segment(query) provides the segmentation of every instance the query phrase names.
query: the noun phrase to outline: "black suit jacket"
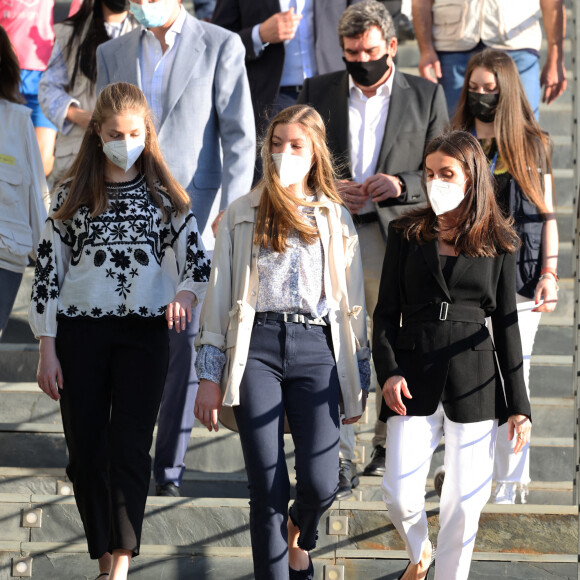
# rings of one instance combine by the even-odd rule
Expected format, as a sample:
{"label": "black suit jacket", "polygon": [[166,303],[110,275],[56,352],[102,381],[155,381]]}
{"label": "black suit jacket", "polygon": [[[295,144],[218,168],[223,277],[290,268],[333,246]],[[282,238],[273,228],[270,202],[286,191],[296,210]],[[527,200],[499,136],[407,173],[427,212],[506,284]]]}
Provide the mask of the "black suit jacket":
{"label": "black suit jacket", "polygon": [[[436,241],[420,245],[415,240],[407,241],[402,232],[390,225],[377,306],[374,313],[373,354],[379,385],[383,386],[389,376],[400,375],[406,378],[413,399],[402,398],[409,415],[427,416],[435,412],[439,401],[443,402],[446,415],[455,422],[466,423],[496,418],[503,422],[512,414],[532,415],[524,381],[521,343],[517,318],[515,287],[515,254],[501,254],[495,258],[474,258],[459,254],[448,284],[442,274]],[[401,314],[425,304],[433,303],[422,312],[439,311],[442,302],[463,306],[481,308],[484,315],[492,318],[495,348],[486,326],[482,323],[417,319],[400,323]],[[394,415],[383,400],[381,419]],[[499,368],[504,379],[505,395],[500,375]]]}
{"label": "black suit jacket", "polygon": [[[381,203],[377,209],[385,235],[390,221],[408,209],[407,205],[426,201],[421,182],[424,151],[427,143],[446,129],[449,121],[444,93],[442,87],[419,77],[395,71],[385,131],[375,172],[399,176],[406,182],[407,194],[404,199],[394,198]],[[319,112],[326,122],[328,144],[338,166],[339,176],[345,179],[351,179],[349,128],[349,75],[345,72],[338,72],[307,79],[297,102],[310,104]]]}
{"label": "black suit jacket", "polygon": [[[277,97],[283,70],[285,54],[284,43],[269,44],[259,55],[255,54],[251,35],[254,26],[263,22],[276,13],[281,11],[279,0],[217,0],[212,22],[239,34],[246,49],[246,64],[257,127],[263,127],[268,119],[271,107]],[[338,21],[343,12],[348,6],[362,0],[314,0],[315,58],[319,74],[344,69],[337,31]]]}

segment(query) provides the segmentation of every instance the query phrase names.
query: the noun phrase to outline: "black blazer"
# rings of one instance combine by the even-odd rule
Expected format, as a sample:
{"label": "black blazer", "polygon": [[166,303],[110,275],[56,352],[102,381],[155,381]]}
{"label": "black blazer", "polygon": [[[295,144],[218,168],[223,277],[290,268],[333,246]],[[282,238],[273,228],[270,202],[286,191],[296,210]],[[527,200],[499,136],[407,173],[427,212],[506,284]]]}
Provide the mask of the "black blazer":
{"label": "black blazer", "polygon": [[[406,182],[407,194],[405,199],[390,199],[380,203],[377,209],[383,230],[386,235],[389,222],[409,209],[407,205],[425,202],[425,196],[421,183],[421,177],[424,152],[427,143],[446,129],[449,122],[446,101],[442,87],[419,77],[402,73],[396,68],[384,136],[375,172],[399,176]],[[349,76],[347,72],[338,72],[306,79],[297,102],[311,104],[321,115],[326,123],[328,145],[337,163],[340,178],[351,179],[349,127]]]}
{"label": "black blazer", "polygon": [[[401,231],[390,226],[377,306],[374,313],[373,354],[379,385],[383,386],[389,376],[400,375],[406,378],[413,399],[402,398],[408,414],[424,416],[434,413],[441,400],[448,418],[456,422],[467,423],[496,418],[504,423],[511,414],[532,415],[524,382],[522,352],[517,316],[515,291],[515,254],[502,254],[495,258],[474,258],[459,254],[448,284],[442,275],[436,241],[420,245],[415,241],[407,241]],[[448,302],[452,320],[439,321],[441,302]],[[494,354],[494,344],[482,320],[490,315],[493,326],[496,358]],[[395,414],[383,401],[381,415],[382,421]],[[505,397],[497,362],[505,383]]]}
{"label": "black blazer", "polygon": [[[255,54],[251,36],[253,27],[281,10],[279,0],[217,0],[212,19],[213,23],[239,34],[246,49],[246,65],[257,127],[262,128],[266,125],[271,107],[277,97],[284,64],[285,54],[284,43],[269,44],[259,56]],[[344,69],[337,31],[339,18],[347,7],[362,0],[314,0],[314,28],[315,58],[319,74]]]}

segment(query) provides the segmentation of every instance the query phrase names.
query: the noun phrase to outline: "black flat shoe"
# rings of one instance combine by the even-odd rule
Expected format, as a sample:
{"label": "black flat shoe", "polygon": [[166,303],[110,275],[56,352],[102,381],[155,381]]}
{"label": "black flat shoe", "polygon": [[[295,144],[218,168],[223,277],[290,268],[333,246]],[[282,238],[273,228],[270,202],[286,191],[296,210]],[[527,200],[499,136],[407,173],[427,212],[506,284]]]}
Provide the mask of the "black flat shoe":
{"label": "black flat shoe", "polygon": [[169,482],[162,485],[156,485],[156,495],[164,497],[181,497],[179,486],[178,488],[173,482]]}
{"label": "black flat shoe", "polygon": [[295,570],[289,567],[289,580],[313,580],[314,576],[314,572],[312,559],[309,554],[309,567],[305,570]]}
{"label": "black flat shoe", "polygon": [[109,573],[107,572],[102,572],[97,576],[95,580],[99,580],[97,579],[107,577],[109,576]]}
{"label": "black flat shoe", "polygon": [[[435,561],[436,553],[436,549],[431,541],[432,551],[432,553],[429,565],[426,571],[424,578],[424,580],[427,580],[428,575],[430,570],[432,566]],[[411,564],[410,560],[405,569],[401,575],[399,576],[397,580],[401,580],[405,574],[407,570]]]}

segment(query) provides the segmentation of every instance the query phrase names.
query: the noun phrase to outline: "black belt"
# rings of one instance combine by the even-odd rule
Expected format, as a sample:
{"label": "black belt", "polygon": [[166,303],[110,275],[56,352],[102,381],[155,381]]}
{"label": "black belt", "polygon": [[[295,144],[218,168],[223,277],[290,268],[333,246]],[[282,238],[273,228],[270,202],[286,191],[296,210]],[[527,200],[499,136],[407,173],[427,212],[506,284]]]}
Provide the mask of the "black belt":
{"label": "black belt", "polygon": [[273,312],[269,311],[267,312],[256,312],[255,319],[262,320],[269,320],[283,322],[303,324],[309,324],[321,326],[328,326],[329,324],[328,316],[314,318],[308,315],[296,313]]}
{"label": "black belt", "polygon": [[372,211],[367,213],[361,214],[352,214],[353,221],[355,225],[358,225],[372,223],[378,221],[378,215],[376,211]]}
{"label": "black belt", "polygon": [[485,324],[485,314],[484,310],[478,307],[443,302],[433,304],[429,303],[416,305],[406,306],[402,308],[403,325],[408,322],[425,321],[448,321],[472,323]]}
{"label": "black belt", "polygon": [[282,86],[279,88],[279,92],[286,93],[299,93],[302,89],[302,85],[291,85],[287,86]]}

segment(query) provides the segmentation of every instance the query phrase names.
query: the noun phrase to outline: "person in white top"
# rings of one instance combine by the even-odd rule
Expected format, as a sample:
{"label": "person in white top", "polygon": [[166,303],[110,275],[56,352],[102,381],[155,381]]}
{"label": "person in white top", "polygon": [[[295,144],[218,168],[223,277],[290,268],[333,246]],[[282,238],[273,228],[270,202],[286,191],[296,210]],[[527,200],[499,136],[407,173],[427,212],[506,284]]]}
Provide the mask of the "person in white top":
{"label": "person in white top", "polygon": [[5,30],[0,26],[0,139],[0,340],[8,321],[29,256],[33,257],[46,214],[43,197],[48,194],[44,171],[31,119],[31,110],[24,106],[19,93],[20,70],[18,60]]}
{"label": "person in white top", "polygon": [[[427,142],[441,133],[449,120],[442,88],[417,77],[401,73],[393,63],[398,47],[395,27],[391,16],[381,3],[371,0],[365,0],[346,9],[340,18],[338,32],[347,70],[306,79],[298,103],[310,103],[322,116],[327,124],[329,148],[337,161],[342,182],[340,192],[343,200],[353,215],[359,238],[363,263],[366,307],[371,320],[377,301],[388,223],[412,206],[425,200],[420,177],[424,150]],[[341,479],[338,499],[346,498],[359,481],[352,461],[354,457],[354,432],[351,426],[342,426],[341,431]],[[382,475],[384,467],[385,424],[377,419],[373,441],[374,454],[366,475]],[[377,404],[380,408],[381,397],[377,396]]]}
{"label": "person in white top", "polygon": [[205,296],[210,267],[187,193],[170,174],[162,157],[145,95],[134,85],[116,82],[101,91],[77,158],[60,186],[54,192],[51,211],[40,242],[29,315],[31,327],[40,340],[40,358],[37,377],[40,388],[60,404],[69,457],[68,472],[86,534],[90,556],[99,560],[100,576],[118,580],[126,579],[131,557],[139,553],[141,530],[151,471],[150,447],[168,366],[169,350],[168,327],[183,333],[192,318],[192,310]]}

